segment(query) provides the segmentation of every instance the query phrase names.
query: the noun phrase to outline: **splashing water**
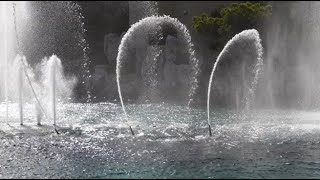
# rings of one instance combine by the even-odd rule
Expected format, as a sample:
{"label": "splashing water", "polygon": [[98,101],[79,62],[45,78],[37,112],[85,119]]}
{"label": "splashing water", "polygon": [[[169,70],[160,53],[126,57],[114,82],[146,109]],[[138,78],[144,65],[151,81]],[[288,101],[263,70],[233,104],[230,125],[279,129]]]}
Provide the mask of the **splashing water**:
{"label": "splashing water", "polygon": [[41,82],[44,84],[40,84],[39,89],[39,91],[42,90],[42,99],[44,99],[48,98],[47,101],[50,102],[50,106],[48,107],[47,108],[53,120],[53,125],[56,125],[56,108],[57,100],[67,102],[69,98],[73,95],[73,91],[72,91],[77,82],[77,81],[76,77],[72,76],[73,77],[66,77],[64,74],[62,63],[60,59],[55,55],[52,55],[49,59],[45,58],[43,60],[39,67],[41,70],[42,77]]}
{"label": "splashing water", "polygon": [[[123,67],[124,60],[129,58],[127,53],[129,49],[129,44],[134,36],[138,33],[149,33],[153,31],[158,29],[162,25],[167,25],[171,26],[178,31],[177,35],[178,39],[181,39],[184,47],[188,50],[189,56],[189,61],[193,68],[193,72],[191,86],[189,93],[189,102],[191,101],[198,86],[198,75],[200,71],[199,62],[195,55],[194,46],[191,40],[191,37],[187,28],[181,22],[176,19],[169,16],[152,16],[143,19],[132,25],[123,37],[119,46],[118,50],[116,70],[117,80],[118,91],[123,111],[127,120],[128,117],[125,109],[121,92],[120,83],[120,72],[122,65]],[[147,37],[145,35],[140,38]]]}
{"label": "splashing water", "polygon": [[[24,121],[23,113],[24,103],[34,99],[37,101],[36,106],[36,111],[37,115],[44,114],[48,120],[47,114],[42,106],[38,95],[42,93],[44,88],[43,81],[37,81],[33,69],[29,67],[24,54],[26,49],[30,48],[34,43],[28,42],[28,48],[24,49],[23,46],[23,39],[29,35],[24,36],[28,27],[18,28],[17,19],[20,26],[26,26],[31,24],[26,22],[28,14],[26,14],[26,2],[1,2],[0,5],[1,10],[0,19],[0,23],[3,27],[0,31],[3,36],[1,43],[0,56],[0,98],[5,100],[6,106],[6,120],[9,124],[9,102],[17,102],[20,116],[20,124],[23,125]],[[58,65],[53,66],[55,70],[54,73],[54,77],[58,76],[52,84],[57,93],[64,93],[64,96],[71,94],[66,92],[65,94],[67,88],[67,92],[71,92],[75,83],[70,83],[63,77],[59,77],[61,73],[60,71],[62,68],[60,59]],[[87,45],[83,36],[83,23],[79,19],[81,18],[74,18],[75,15],[70,18],[76,20],[76,24],[80,25],[82,31],[78,30],[75,39],[81,41],[77,41],[76,45],[82,47],[81,52],[83,52],[84,62],[88,61],[86,50]],[[76,6],[70,5],[71,2],[65,7],[70,11],[74,10]],[[64,82],[63,86],[56,86],[61,80]],[[51,93],[47,91],[42,97],[47,97]],[[85,72],[80,74],[89,77]],[[18,53],[15,59],[12,62],[11,60]],[[56,100],[56,95],[54,95],[52,99]],[[38,125],[40,125],[40,118],[38,118]],[[19,35],[19,30],[24,33]],[[29,86],[25,85],[27,80]],[[55,119],[55,109],[54,111],[54,121]],[[65,4],[61,3],[60,5],[64,6]],[[89,63],[83,63],[85,66]],[[90,90],[87,94],[90,96]],[[22,56],[18,55],[22,53]],[[23,75],[24,71],[25,78]],[[75,82],[75,80],[71,81]],[[54,103],[53,107],[55,107]]]}
{"label": "splashing water", "polygon": [[[46,115],[39,99],[36,93],[32,84],[32,81],[28,74],[29,74],[33,75],[33,71],[27,66],[26,67],[27,62],[25,56],[22,57],[18,54],[15,61],[15,65],[17,63],[19,64],[10,67],[15,67],[17,66],[21,68],[19,68],[18,81],[19,101],[20,117],[20,123],[22,126],[23,122],[23,106],[22,97],[23,91],[22,87],[21,87],[23,83],[22,71],[22,69],[28,81],[30,87],[32,91],[33,95],[37,102],[37,107]],[[13,1],[12,6],[13,24],[16,37],[16,44],[18,52],[20,53],[21,49],[21,45],[20,43],[18,30],[17,21],[17,14],[16,10],[18,5],[18,9],[22,12],[24,16],[26,15],[25,8],[26,10],[25,2],[18,2],[14,2]],[[8,88],[7,84],[5,88]],[[20,61],[21,62],[16,62],[16,61]],[[40,122],[37,123],[40,124]]]}
{"label": "splashing water", "polygon": [[[92,90],[90,84],[91,78],[89,52],[89,45],[86,39],[86,32],[83,12],[81,7],[78,3],[71,1],[64,1],[42,2],[39,1],[35,2],[27,2],[26,5],[27,9],[23,10],[17,6],[16,15],[17,31],[16,35],[19,34],[18,43],[21,47],[19,53],[29,57],[30,61],[29,63],[33,66],[41,61],[45,56],[49,57],[53,53],[57,54],[62,60],[66,73],[75,74],[79,80],[79,82],[76,87],[76,91],[79,96],[79,99],[89,102],[91,101],[91,94]],[[24,15],[25,17],[24,11],[31,17],[25,21]]]}
{"label": "splashing water", "polygon": [[144,96],[149,99],[154,99],[159,97],[159,76],[157,72],[157,71],[159,67],[160,57],[161,52],[162,54],[162,49],[158,46],[150,46],[147,48],[146,55],[146,60],[148,60],[152,62],[148,62],[144,61],[142,65],[142,76],[144,84],[144,85],[147,89],[145,93],[144,92]]}
{"label": "splashing water", "polygon": [[[16,29],[15,18],[15,11],[17,7],[23,14],[25,7],[25,2],[2,1],[0,4],[1,11],[0,18],[0,22],[1,28],[0,32],[2,36],[1,42],[0,59],[0,98],[3,98],[6,104],[6,118],[8,122],[8,116],[9,112],[8,105],[9,101],[13,98],[12,95],[12,89],[9,89],[10,86],[17,86],[18,79],[12,83],[11,79],[12,75],[11,72],[17,72],[17,70],[12,68],[12,59],[14,59],[15,53],[14,40],[18,37],[14,37]],[[18,78],[18,73],[14,73]],[[22,58],[18,58],[18,59],[22,61]]]}
{"label": "splashing water", "polygon": [[[19,23],[24,19],[26,7],[25,2],[1,2],[1,12],[0,23],[2,26],[1,32],[3,36],[0,53],[1,57],[0,62],[1,84],[0,94],[6,103],[6,118],[8,122],[8,102],[10,101],[17,102],[19,106],[20,118],[20,124],[23,125],[23,103],[36,100],[36,113],[39,118],[43,113],[48,120],[47,114],[41,102],[42,101],[51,96],[52,100],[48,101],[55,105],[46,108],[55,108],[56,96],[66,100],[72,95],[72,91],[77,81],[75,77],[69,79],[64,76],[61,62],[59,58],[53,55],[49,60],[36,65],[39,67],[34,69],[29,66],[25,56],[18,55],[23,53],[24,49],[22,45],[24,44],[21,40],[18,32],[21,32],[23,28],[19,31],[17,24],[17,18],[19,15]],[[68,13],[74,16],[70,17],[74,19],[83,31],[78,30],[75,38],[79,40],[77,46],[80,46],[83,50],[84,63],[85,69],[89,69],[86,62],[88,61],[87,54],[88,47],[83,36],[85,31],[82,20],[83,16],[75,13],[74,12],[81,10],[77,4],[70,2],[66,2],[67,7],[64,3],[59,4],[73,12],[73,13]],[[16,49],[19,53],[13,61],[8,61],[17,53],[15,50],[14,45],[16,45]],[[50,85],[43,82],[50,77],[53,78]],[[88,70],[84,70],[88,73],[80,73],[89,78]],[[55,125],[55,110],[53,110],[54,122]],[[51,86],[51,92],[47,86]],[[87,91],[89,97],[91,91]],[[38,118],[38,123],[40,126],[40,119]],[[40,79],[35,79],[37,75]],[[57,63],[50,63],[54,61]],[[30,84],[28,86],[24,84]],[[24,71],[25,78],[23,75]]]}
{"label": "splashing water", "polygon": [[68,7],[70,7],[71,11],[75,13],[72,13],[74,19],[77,23],[79,25],[79,29],[77,32],[77,39],[79,40],[78,44],[81,48],[83,51],[83,57],[81,71],[81,73],[80,71],[82,83],[86,85],[85,86],[87,96],[86,98],[86,102],[91,102],[92,100],[92,86],[89,85],[91,76],[90,67],[91,62],[88,55],[89,50],[89,45],[86,40],[85,35],[86,31],[87,31],[84,25],[84,17],[82,13],[82,9],[80,5],[74,2],[69,2]]}
{"label": "splashing water", "polygon": [[254,29],[249,29],[251,30],[245,30],[240,33],[235,35],[231,40],[229,40],[217,58],[213,67],[213,69],[210,77],[208,89],[207,106],[207,107],[208,124],[210,128],[210,96],[212,83],[214,74],[216,70],[217,66],[221,59],[222,59],[230,53],[230,49],[238,44],[247,43],[253,43],[252,45],[254,46],[257,59],[257,62],[253,71],[254,71],[254,78],[252,82],[251,87],[249,90],[248,95],[247,94],[245,98],[246,100],[246,107],[244,107],[248,110],[249,109],[251,105],[255,95],[255,91],[258,81],[260,73],[262,69],[263,61],[262,54],[263,56],[263,48],[261,44],[261,39],[260,39],[258,31]]}

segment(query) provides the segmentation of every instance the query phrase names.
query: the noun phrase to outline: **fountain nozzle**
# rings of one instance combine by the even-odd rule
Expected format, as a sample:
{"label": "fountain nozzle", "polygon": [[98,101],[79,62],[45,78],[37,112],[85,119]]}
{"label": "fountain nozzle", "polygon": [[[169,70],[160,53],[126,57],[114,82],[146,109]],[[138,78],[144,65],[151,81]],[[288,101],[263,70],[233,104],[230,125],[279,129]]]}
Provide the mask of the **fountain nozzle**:
{"label": "fountain nozzle", "polygon": [[56,128],[55,126],[54,129],[58,136],[60,134]]}
{"label": "fountain nozzle", "polygon": [[208,123],[209,132],[209,136],[212,137],[211,125],[209,124]]}
{"label": "fountain nozzle", "polygon": [[131,126],[130,125],[130,130],[132,135],[134,136],[135,135]]}

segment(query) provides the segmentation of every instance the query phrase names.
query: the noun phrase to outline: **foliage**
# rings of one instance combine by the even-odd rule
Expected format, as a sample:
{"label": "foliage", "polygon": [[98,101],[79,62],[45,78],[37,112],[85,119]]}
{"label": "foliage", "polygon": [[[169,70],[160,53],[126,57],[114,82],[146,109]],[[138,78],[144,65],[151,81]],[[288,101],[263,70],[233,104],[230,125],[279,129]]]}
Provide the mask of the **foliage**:
{"label": "foliage", "polygon": [[194,16],[192,22],[192,27],[198,32],[204,35],[211,36],[215,37],[216,41],[214,46],[219,46],[223,40],[229,39],[236,34],[246,29],[253,29],[261,30],[263,24],[271,15],[272,9],[271,5],[254,2],[243,2],[239,3],[233,3],[230,5],[217,10],[216,12],[213,12],[211,16],[205,13],[199,16]]}

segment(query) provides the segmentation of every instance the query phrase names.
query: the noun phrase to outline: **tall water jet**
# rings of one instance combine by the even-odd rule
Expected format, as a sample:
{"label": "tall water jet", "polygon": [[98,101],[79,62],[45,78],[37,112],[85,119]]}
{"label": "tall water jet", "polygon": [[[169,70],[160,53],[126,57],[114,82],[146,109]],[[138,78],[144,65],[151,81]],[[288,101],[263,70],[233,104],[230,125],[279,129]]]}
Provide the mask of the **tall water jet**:
{"label": "tall water jet", "polygon": [[49,60],[50,72],[50,96],[52,109],[53,123],[54,127],[56,124],[56,74],[57,58],[54,54]]}
{"label": "tall water jet", "polygon": [[23,73],[23,66],[20,62],[18,69],[19,67],[18,74],[18,87],[19,105],[20,121],[20,125],[23,125],[23,98],[22,100],[23,92],[23,76],[24,78]]}
{"label": "tall water jet", "polygon": [[4,66],[4,96],[6,104],[6,119],[8,123],[8,110],[9,112],[8,105],[8,64],[8,30],[9,20],[8,11],[9,5],[8,7],[8,2],[4,1],[2,1],[1,4],[1,9],[2,35],[2,41],[3,57],[0,58],[3,58]]}
{"label": "tall water jet", "polygon": [[33,66],[39,63],[44,57],[49,56],[53,53],[57,54],[62,59],[66,61],[62,61],[65,71],[68,73],[76,75],[79,82],[76,86],[75,92],[78,98],[87,102],[90,102],[91,96],[91,91],[90,80],[91,76],[90,67],[90,60],[88,55],[89,47],[86,37],[86,32],[83,13],[79,2],[71,1],[52,1],[48,2],[36,1],[26,2],[28,18],[25,20],[22,13],[22,8],[17,8],[17,23],[20,40],[21,48],[22,53],[31,59],[30,64]]}
{"label": "tall water jet", "polygon": [[218,56],[213,67],[213,69],[210,78],[208,87],[207,108],[207,114],[208,118],[207,121],[209,129],[209,133],[211,137],[212,133],[211,134],[210,116],[210,96],[212,83],[214,74],[216,70],[217,66],[221,60],[229,54],[232,48],[239,47],[240,49],[243,43],[251,45],[255,48],[255,50],[257,61],[255,67],[253,70],[254,74],[254,76],[249,93],[246,97],[246,105],[245,109],[249,109],[253,99],[254,99],[254,94],[258,81],[260,73],[262,69],[263,61],[262,54],[263,56],[263,49],[261,43],[261,39],[260,39],[258,31],[254,29],[249,29],[251,30],[245,30],[240,33],[235,35],[231,40],[229,40],[221,52]]}
{"label": "tall water jet", "polygon": [[[40,81],[44,83],[40,85],[41,94],[43,99],[47,99],[48,103],[47,110],[49,112],[50,116],[53,121],[53,125],[56,126],[57,114],[57,105],[58,101],[63,102],[67,102],[73,94],[73,90],[78,80],[73,76],[70,78],[65,76],[61,60],[55,55],[53,55],[49,58],[44,58],[38,66],[42,75]],[[42,116],[39,113],[38,116]]]}
{"label": "tall water jet", "polygon": [[[193,98],[193,97],[198,86],[198,75],[200,71],[199,62],[195,55],[194,46],[191,40],[191,37],[187,28],[181,22],[176,19],[169,16],[150,16],[152,17],[147,17],[143,19],[132,25],[123,37],[119,46],[118,50],[116,70],[117,79],[117,83],[119,96],[123,111],[127,120],[128,120],[128,116],[125,109],[121,92],[120,83],[120,71],[123,64],[124,59],[128,58],[127,53],[129,49],[129,43],[134,36],[142,31],[146,33],[150,33],[156,30],[159,30],[160,27],[164,25],[170,26],[178,31],[177,35],[178,39],[182,40],[183,46],[188,50],[189,56],[189,62],[193,69],[192,81],[189,93],[189,105]],[[145,34],[144,36],[140,38],[146,38]],[[131,130],[131,125],[130,128]]]}
{"label": "tall water jet", "polygon": [[[22,74],[22,70],[23,70],[26,77],[29,85],[32,91],[33,95],[36,100],[36,102],[37,110],[42,111],[44,115],[46,115],[37,94],[36,93],[34,87],[33,87],[31,78],[29,77],[29,73],[32,73],[31,75],[33,75],[33,74],[32,71],[28,72],[28,68],[26,58],[25,56],[21,57],[18,53],[17,58],[19,62],[18,63],[19,68],[20,66],[18,79],[22,87],[23,79]],[[14,29],[16,38],[17,52],[22,53],[21,43],[20,40],[17,22],[17,18],[18,14],[17,13],[17,8],[22,14],[19,16],[25,18],[26,14],[26,2],[22,1],[23,2],[12,2],[13,18]],[[19,95],[20,119],[20,123],[22,126],[23,122],[23,116],[22,97],[22,89],[26,89],[21,87],[18,91],[19,91]],[[38,121],[37,125],[40,125],[40,121]],[[27,19],[23,19],[21,22]],[[42,114],[41,112],[38,113]]]}

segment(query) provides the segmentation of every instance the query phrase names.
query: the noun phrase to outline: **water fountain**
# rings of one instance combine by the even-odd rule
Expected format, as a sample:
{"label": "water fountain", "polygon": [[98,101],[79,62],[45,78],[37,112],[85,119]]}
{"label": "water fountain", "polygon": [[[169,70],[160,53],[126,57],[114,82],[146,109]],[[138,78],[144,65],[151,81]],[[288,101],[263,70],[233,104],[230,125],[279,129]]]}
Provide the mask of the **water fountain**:
{"label": "water fountain", "polygon": [[6,104],[6,119],[8,122],[8,110],[9,112],[8,105],[8,88],[7,90],[8,82],[8,70],[7,72],[8,66],[8,37],[10,37],[8,33],[9,32],[8,28],[8,23],[9,19],[7,9],[9,8],[6,2],[1,2],[1,22],[2,22],[1,26],[3,27],[1,32],[3,41],[1,46],[3,50],[3,64],[0,65],[4,66],[4,71],[1,71],[5,74],[1,77],[4,77],[4,96]]}
{"label": "water fountain", "polygon": [[[16,17],[17,18],[16,8],[21,9],[22,4],[14,2],[1,2],[2,13],[1,16],[1,24],[5,27],[1,33],[3,36],[1,55],[3,57],[0,62],[2,89],[0,94],[3,95],[4,100],[6,103],[6,121],[9,122],[9,101],[15,102],[17,99],[19,112],[20,125],[24,125],[24,114],[23,112],[24,104],[33,100],[36,100],[35,105],[36,108],[37,124],[41,126],[41,116],[43,115],[48,119],[47,113],[42,102],[45,97],[50,94],[52,113],[53,125],[56,126],[56,91],[59,90],[59,97],[69,97],[72,95],[72,91],[77,81],[75,77],[70,78],[64,75],[62,65],[60,59],[54,55],[48,59],[44,59],[41,65],[34,69],[29,66],[25,56],[22,56],[18,54],[12,63],[9,59],[17,52],[14,52],[14,45],[17,45],[17,50],[20,54],[22,51]],[[36,80],[36,76],[39,76],[40,81]],[[36,74],[37,71],[42,73],[40,74]],[[80,43],[81,48],[84,43]],[[47,85],[43,82],[47,81]],[[17,42],[14,44],[14,40]],[[43,89],[49,89],[46,91]]]}
{"label": "water fountain", "polygon": [[[215,71],[219,62],[231,53],[231,49],[236,47],[240,49],[242,45],[247,43],[252,44],[252,48],[254,48],[255,53],[257,60],[257,62],[254,71],[254,76],[251,87],[248,91],[249,91],[248,95],[246,97],[246,105],[245,110],[249,110],[251,104],[254,98],[254,95],[255,91],[258,81],[260,73],[263,63],[262,54],[263,56],[263,51],[259,34],[256,30],[252,29],[253,30],[246,30],[236,35],[230,40],[227,43],[223,49],[220,53],[215,62],[210,78],[208,88],[207,107],[208,125],[209,131],[209,135],[212,136],[210,121],[210,96],[212,83]],[[238,96],[237,98],[236,102],[237,100],[238,102]]]}
{"label": "water fountain", "polygon": [[50,79],[51,83],[50,88],[50,94],[52,103],[51,107],[52,105],[53,122],[54,127],[56,124],[56,72],[57,60],[56,56],[52,56],[49,61],[50,71]]}
{"label": "water fountain", "polygon": [[[182,38],[181,39],[189,54],[189,61],[193,68],[192,82],[192,86],[190,88],[189,98],[190,98],[189,102],[193,100],[193,97],[198,85],[198,75],[200,70],[199,68],[199,64],[194,52],[193,45],[190,35],[186,27],[180,22],[176,19],[172,18],[168,16],[152,16],[143,19],[132,25],[130,29],[126,33],[123,37],[119,46],[117,58],[117,66],[116,68],[118,89],[121,105],[126,118],[128,121],[128,116],[125,109],[121,92],[120,83],[120,76],[121,78],[120,72],[125,60],[129,58],[126,54],[129,49],[128,48],[131,38],[137,33],[143,32],[141,35],[144,33],[148,33],[159,30],[159,26],[160,27],[165,24],[174,27],[178,32],[178,38]],[[132,133],[132,129],[130,125],[130,129]]]}
{"label": "water fountain", "polygon": [[74,75],[78,78],[79,82],[75,88],[75,97],[84,102],[90,102],[92,97],[90,84],[91,78],[89,54],[90,48],[86,39],[86,28],[84,22],[84,17],[82,13],[82,7],[75,2],[71,1],[58,1],[48,2],[35,1],[31,2],[25,2],[24,8],[18,2],[16,7],[17,11],[14,19],[18,22],[15,22],[16,30],[12,31],[16,35],[19,42],[14,42],[21,47],[15,49],[17,52],[26,56],[29,64],[33,67],[40,63],[43,58],[51,56],[54,53],[61,59],[66,73]]}
{"label": "water fountain", "polygon": [[[20,63],[18,67],[18,75],[17,73],[18,79],[18,84],[17,88],[18,86],[19,96],[19,102],[20,118],[20,124],[23,125],[23,98],[22,100],[23,93],[22,88],[23,90],[23,77],[24,79],[23,72],[23,65]],[[21,60],[20,62],[22,62]]]}
{"label": "water fountain", "polygon": [[308,110],[318,109],[320,104],[319,79],[319,55],[318,45],[319,39],[319,2],[303,3],[298,1],[289,3],[285,6],[279,6],[275,5],[275,12],[272,19],[266,27],[266,34],[265,47],[266,51],[265,60],[266,64],[262,81],[259,85],[259,89],[256,96],[259,98],[259,106],[272,109],[283,109],[292,108]]}
{"label": "water fountain", "polygon": [[[110,102],[88,103],[70,102],[77,79],[74,73],[66,73],[65,68],[69,68],[67,61],[76,64],[72,60],[61,57],[54,51],[41,55],[41,63],[24,53],[27,39],[22,26],[14,31],[14,18],[12,10],[9,2],[0,2],[1,11],[0,24],[9,28],[0,30],[2,38],[0,52],[0,152],[0,177],[11,178],[40,178],[169,178],[237,178],[318,177],[318,166],[320,142],[319,120],[320,114],[316,111],[285,110],[275,109],[269,111],[265,109],[254,109],[256,92],[256,86],[261,84],[260,77],[262,69],[262,47],[259,33],[253,29],[240,32],[228,42],[217,58],[211,73],[208,94],[207,109],[197,108],[165,103],[130,103],[124,106],[120,84],[124,74],[126,62],[132,60],[129,51],[137,37],[148,43],[148,37],[152,36],[156,41],[145,49],[146,59],[143,72],[150,77],[147,82],[154,88],[158,88],[158,64],[161,60],[162,47],[157,45],[158,38],[165,38],[159,33],[165,25],[177,30],[177,40],[182,42],[189,53],[189,64],[193,69],[189,97],[192,100],[198,87],[199,63],[195,55],[189,31],[181,22],[168,16],[158,16],[144,17],[133,25],[122,38],[117,57],[117,85],[121,103]],[[244,72],[252,76],[239,79],[239,88],[232,89],[237,112],[232,111],[230,107],[223,109],[216,109],[210,113],[210,97],[214,92],[215,83],[220,74],[229,73],[225,70]],[[220,65],[230,60],[237,60],[242,65],[231,69],[222,69]],[[85,82],[90,73],[76,67],[80,72],[80,83]],[[52,125],[59,125],[59,137],[52,133]],[[316,86],[317,76],[312,76],[309,88]],[[277,45],[268,54],[276,55]],[[305,97],[306,104],[311,103],[312,97]],[[277,92],[276,85],[271,86],[273,94]],[[127,125],[135,138],[127,134]],[[236,56],[234,50],[238,50],[243,58]],[[250,115],[241,117],[242,109]],[[208,125],[210,138],[205,135]],[[81,47],[87,52],[83,40]],[[244,60],[251,59],[242,64],[239,59]],[[309,76],[313,71],[306,73],[305,77]],[[13,41],[19,45],[15,49]],[[173,72],[166,76],[175,76]],[[208,117],[208,123],[202,121]],[[310,45],[305,41],[302,45]],[[175,63],[167,63],[168,67]],[[174,42],[170,47],[177,46]],[[297,66],[303,65],[302,60]],[[35,46],[30,43],[30,49]],[[240,87],[246,81],[250,82]],[[82,59],[78,62],[87,61]],[[269,46],[274,44],[269,42]],[[36,122],[38,126],[33,126]]]}

